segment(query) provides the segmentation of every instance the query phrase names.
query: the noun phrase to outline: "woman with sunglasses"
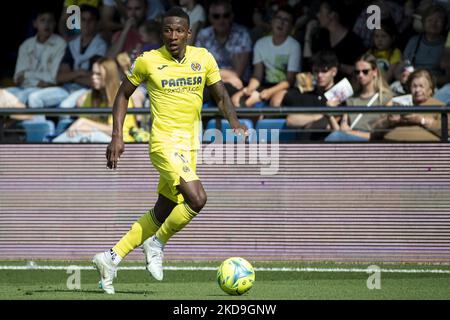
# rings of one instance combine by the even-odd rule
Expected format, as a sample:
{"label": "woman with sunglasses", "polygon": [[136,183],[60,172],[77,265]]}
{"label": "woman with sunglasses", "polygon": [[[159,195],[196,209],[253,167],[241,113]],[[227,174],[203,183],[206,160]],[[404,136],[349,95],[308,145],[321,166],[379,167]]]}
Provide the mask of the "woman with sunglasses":
{"label": "woman with sunglasses", "polygon": [[[377,60],[373,55],[366,53],[355,62],[354,69],[354,75],[356,82],[354,86],[355,95],[346,101],[347,106],[383,106],[392,104],[391,100],[393,96],[389,86],[383,77],[377,65]],[[344,114],[338,122],[335,116],[329,116],[329,122],[334,131],[324,141],[368,141],[370,137],[375,125],[380,117],[380,114],[371,113],[365,114],[353,114]]]}

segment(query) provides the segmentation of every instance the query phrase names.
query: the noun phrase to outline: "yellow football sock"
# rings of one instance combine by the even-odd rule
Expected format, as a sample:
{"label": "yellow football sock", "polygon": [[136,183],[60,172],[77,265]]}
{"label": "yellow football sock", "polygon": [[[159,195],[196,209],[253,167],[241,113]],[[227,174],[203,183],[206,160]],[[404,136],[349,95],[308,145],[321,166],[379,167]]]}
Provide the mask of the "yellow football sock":
{"label": "yellow football sock", "polygon": [[177,205],[172,211],[161,226],[156,233],[156,237],[165,245],[169,239],[176,233],[185,227],[197,214],[197,213],[190,208],[185,202]]}
{"label": "yellow football sock", "polygon": [[118,254],[122,259],[130,252],[140,245],[148,238],[154,234],[160,228],[161,224],[156,218],[154,214],[154,209],[152,209],[142,216],[139,220],[134,223],[128,233],[124,235],[120,241],[112,248],[114,252]]}

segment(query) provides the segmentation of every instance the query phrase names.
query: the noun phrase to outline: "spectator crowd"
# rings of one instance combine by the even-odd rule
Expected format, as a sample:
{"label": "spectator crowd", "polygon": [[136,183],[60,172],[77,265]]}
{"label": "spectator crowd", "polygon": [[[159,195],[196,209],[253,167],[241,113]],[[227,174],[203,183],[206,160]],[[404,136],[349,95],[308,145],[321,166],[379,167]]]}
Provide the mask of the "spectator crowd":
{"label": "spectator crowd", "polygon": [[[290,114],[284,119],[286,128],[298,131],[297,140],[352,141],[384,140],[397,141],[440,141],[440,115],[412,113],[400,115],[375,113],[327,115],[326,109],[338,106],[450,106],[450,2],[446,0],[254,0],[253,14],[241,22],[237,18],[238,2],[227,0],[64,0],[62,13],[56,18],[52,8],[38,8],[32,22],[36,34],[22,42],[17,52],[17,60],[11,86],[0,89],[0,107],[49,108],[111,107],[120,83],[136,57],[145,51],[156,49],[162,45],[160,34],[162,14],[173,5],[181,6],[189,15],[192,34],[188,44],[207,48],[217,61],[224,84],[236,108],[293,107],[323,107],[323,114]],[[17,116],[5,123],[12,128],[24,121],[38,122],[54,121],[60,129],[50,140],[58,142],[108,141],[112,130],[111,117],[77,118],[73,117]],[[127,116],[125,128],[127,141],[148,141],[149,116]],[[142,108],[152,105],[143,83],[133,95],[129,107]],[[66,21],[70,18],[67,8],[78,4],[81,13],[80,29],[68,29]],[[330,90],[348,80],[352,95],[328,97]],[[204,107],[212,106],[213,102],[205,88]],[[374,4],[379,11],[367,10]],[[264,118],[260,115],[254,122]]]}

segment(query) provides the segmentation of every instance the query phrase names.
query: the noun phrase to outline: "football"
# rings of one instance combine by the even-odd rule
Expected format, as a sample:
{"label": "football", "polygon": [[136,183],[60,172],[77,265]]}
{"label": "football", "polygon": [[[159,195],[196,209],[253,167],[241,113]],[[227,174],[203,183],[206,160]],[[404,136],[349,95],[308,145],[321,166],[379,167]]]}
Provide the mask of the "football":
{"label": "football", "polygon": [[251,264],[246,260],[240,257],[233,257],[227,259],[223,261],[218,270],[217,275],[217,280],[220,287],[223,291],[231,295],[241,295],[251,289],[255,280],[255,273],[253,268]]}

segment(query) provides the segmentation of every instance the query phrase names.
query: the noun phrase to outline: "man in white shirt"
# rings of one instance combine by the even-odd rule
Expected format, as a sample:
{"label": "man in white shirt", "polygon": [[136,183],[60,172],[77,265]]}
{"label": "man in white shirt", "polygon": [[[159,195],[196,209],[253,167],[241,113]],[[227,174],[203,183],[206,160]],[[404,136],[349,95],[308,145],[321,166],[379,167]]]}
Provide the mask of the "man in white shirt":
{"label": "man in white shirt", "polygon": [[254,71],[248,85],[232,96],[232,101],[235,106],[245,106],[250,107],[263,100],[272,106],[280,106],[285,91],[294,84],[295,78],[295,74],[301,70],[301,47],[297,40],[289,35],[293,25],[293,9],[288,6],[283,6],[278,9],[274,15],[271,25],[272,29],[272,34],[262,38],[257,41],[254,47],[253,53],[253,61]]}
{"label": "man in white shirt", "polygon": [[60,62],[63,58],[66,47],[66,43],[64,39],[58,35],[54,34],[54,29],[56,25],[54,14],[49,10],[43,9],[38,12],[33,24],[37,31],[36,35],[24,41],[20,46],[14,76],[15,87],[6,88],[7,90],[18,98],[23,104],[27,104],[28,96],[39,89],[55,85],[57,72]]}
{"label": "man in white shirt", "polygon": [[59,65],[56,77],[57,84],[37,91],[30,94],[28,100],[28,107],[33,108],[41,108],[57,106],[63,108],[72,108],[76,106],[76,102],[79,97],[89,89],[91,82],[91,69],[94,59],[98,56],[105,56],[107,47],[105,42],[97,32],[97,28],[100,18],[100,14],[97,8],[87,5],[80,6],[81,16],[81,34],[69,42],[64,56]]}

